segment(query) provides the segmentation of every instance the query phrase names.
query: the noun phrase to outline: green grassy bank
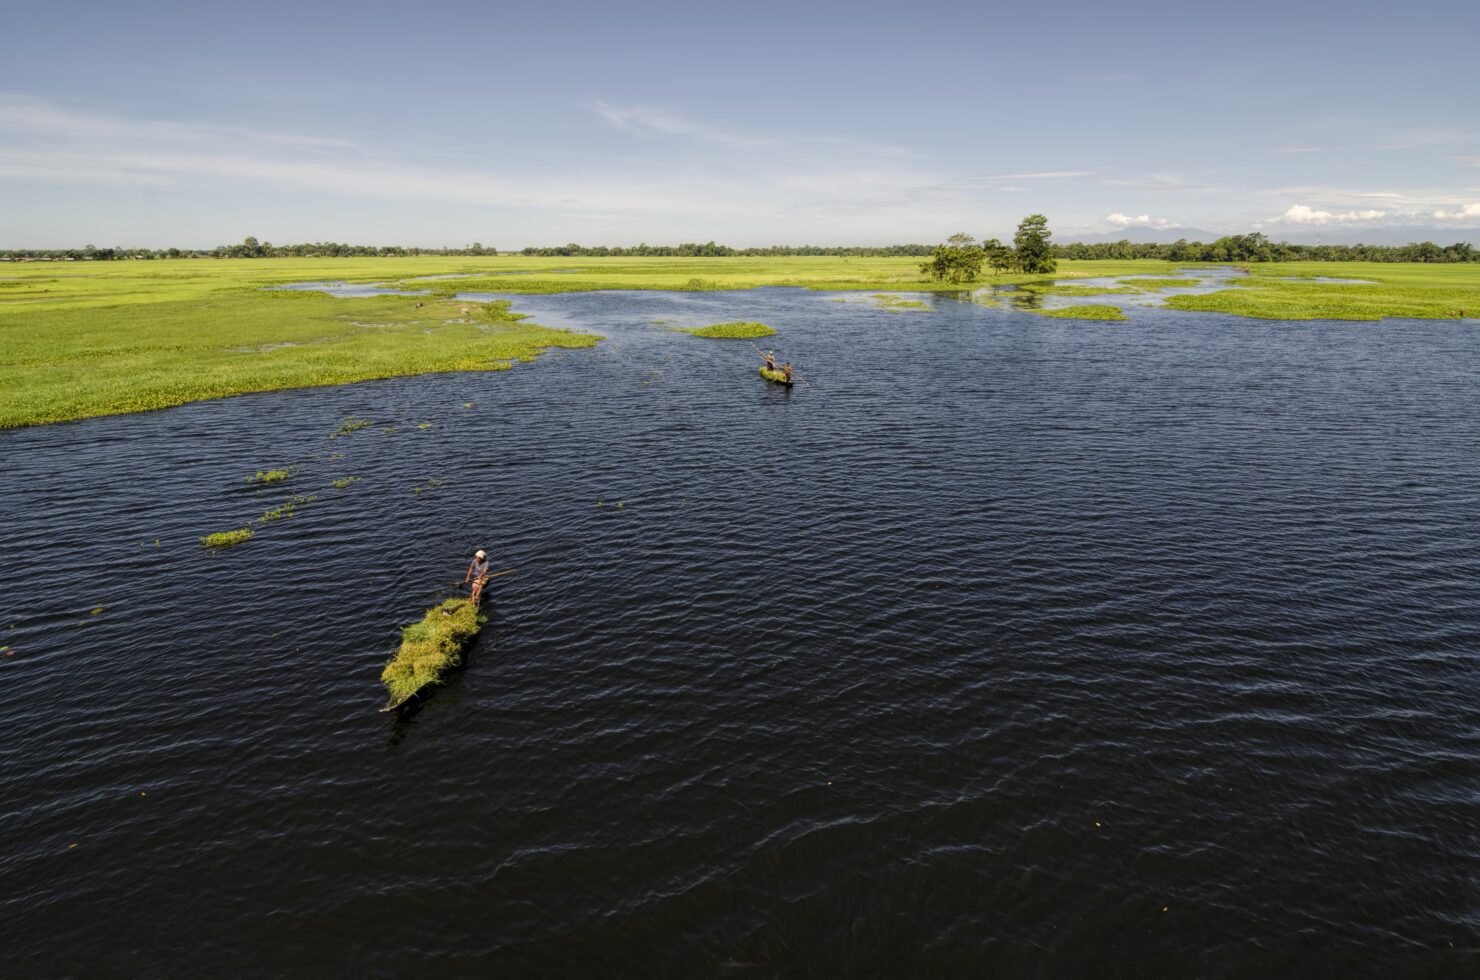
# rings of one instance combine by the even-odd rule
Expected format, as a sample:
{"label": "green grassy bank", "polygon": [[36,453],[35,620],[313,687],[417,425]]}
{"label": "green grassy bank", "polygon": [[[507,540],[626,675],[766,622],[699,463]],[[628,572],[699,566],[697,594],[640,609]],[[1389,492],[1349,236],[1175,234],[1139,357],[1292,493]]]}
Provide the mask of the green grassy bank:
{"label": "green grassy bank", "polygon": [[[1294,320],[1317,319],[1377,320],[1389,317],[1428,318],[1451,318],[1462,311],[1467,318],[1480,318],[1480,264],[1368,263],[1268,263],[1248,266],[1249,278],[1234,281],[1230,289],[1209,294],[1170,297],[1166,305],[1177,309],[1226,313],[1251,317]],[[1331,283],[1317,281],[1315,277],[1362,279],[1368,283]]]}
{"label": "green grassy bank", "polygon": [[[462,304],[448,298],[461,290],[529,294],[611,289],[710,290],[781,286],[880,293],[911,291],[958,292],[959,286],[923,281],[915,258],[814,257],[726,258],[581,258],[428,256],[387,258],[0,263],[0,428],[161,408],[226,395],[435,372],[497,370],[533,357],[543,348],[590,346],[600,338],[532,325],[502,304]],[[1279,263],[1253,267],[1251,278],[1214,294],[1170,298],[1175,308],[1284,319],[1414,317],[1480,314],[1480,266],[1367,263]],[[1039,283],[1093,276],[1164,275],[1186,265],[1154,260],[1063,261],[1056,276],[988,275],[974,285]],[[402,288],[434,290],[436,295],[341,299],[309,292],[266,292],[263,286],[321,280],[398,283]],[[1318,283],[1311,276],[1369,279],[1371,284]],[[464,273],[468,278],[426,281],[419,277]]]}

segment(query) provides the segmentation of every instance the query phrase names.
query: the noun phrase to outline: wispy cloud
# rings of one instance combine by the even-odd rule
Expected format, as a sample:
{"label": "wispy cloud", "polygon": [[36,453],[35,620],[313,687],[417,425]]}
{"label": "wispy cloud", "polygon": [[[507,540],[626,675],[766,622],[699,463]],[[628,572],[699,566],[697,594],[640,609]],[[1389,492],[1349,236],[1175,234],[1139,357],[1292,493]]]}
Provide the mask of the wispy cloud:
{"label": "wispy cloud", "polygon": [[1093,171],[1077,170],[1056,170],[1054,171],[1036,171],[980,176],[971,179],[985,182],[1000,181],[1060,179],[1080,178],[1093,176]]}
{"label": "wispy cloud", "polygon": [[668,107],[649,105],[619,105],[596,99],[588,105],[609,127],[640,135],[654,135],[714,145],[723,148],[773,152],[812,153],[834,150],[849,150],[875,156],[908,159],[918,155],[911,149],[879,142],[824,134],[809,134],[802,136],[747,133],[713,123],[696,120]]}
{"label": "wispy cloud", "polygon": [[[312,134],[266,132],[191,121],[133,119],[26,97],[0,94],[0,179],[114,185],[241,187],[254,185],[380,202],[417,202],[527,210],[543,217],[541,224],[598,217],[612,225],[630,228],[728,226],[766,222],[784,230],[786,217],[809,211],[853,214],[872,227],[909,211],[913,223],[947,224],[959,210],[957,192],[938,189],[940,175],[920,170],[888,148],[817,136],[797,140],[739,135],[659,109],[619,109],[603,103],[603,118],[615,127],[694,140],[710,151],[692,166],[651,167],[646,157],[632,159],[641,166],[624,167],[609,158],[560,170],[470,167],[462,161],[400,152]],[[764,151],[735,157],[735,147]]]}

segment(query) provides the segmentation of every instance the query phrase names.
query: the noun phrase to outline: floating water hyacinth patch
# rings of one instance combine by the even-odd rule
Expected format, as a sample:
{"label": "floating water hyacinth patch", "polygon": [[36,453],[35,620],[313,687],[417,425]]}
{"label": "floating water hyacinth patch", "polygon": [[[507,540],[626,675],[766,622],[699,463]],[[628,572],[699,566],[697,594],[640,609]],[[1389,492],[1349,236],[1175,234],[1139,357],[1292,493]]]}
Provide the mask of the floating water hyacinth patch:
{"label": "floating water hyacinth patch", "polygon": [[244,542],[250,539],[254,533],[251,528],[242,528],[229,531],[212,533],[201,537],[200,541],[203,546],[214,549],[230,547]]}

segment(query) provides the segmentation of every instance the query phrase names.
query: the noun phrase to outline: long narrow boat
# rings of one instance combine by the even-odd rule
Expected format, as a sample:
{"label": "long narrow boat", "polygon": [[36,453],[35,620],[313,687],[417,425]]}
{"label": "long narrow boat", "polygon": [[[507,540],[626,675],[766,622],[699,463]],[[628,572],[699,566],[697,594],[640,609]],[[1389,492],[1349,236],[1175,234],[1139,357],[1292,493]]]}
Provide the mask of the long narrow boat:
{"label": "long narrow boat", "polygon": [[788,380],[783,371],[770,369],[763,366],[759,370],[762,377],[771,382],[783,385],[790,386],[794,384],[794,380]]}
{"label": "long narrow boat", "polygon": [[477,636],[487,621],[479,606],[467,598],[453,598],[429,609],[422,620],[403,628],[401,645],[396,655],[386,665],[380,676],[388,691],[388,700],[381,712],[390,712],[402,706],[431,686],[442,683],[446,674],[461,664],[463,653]]}

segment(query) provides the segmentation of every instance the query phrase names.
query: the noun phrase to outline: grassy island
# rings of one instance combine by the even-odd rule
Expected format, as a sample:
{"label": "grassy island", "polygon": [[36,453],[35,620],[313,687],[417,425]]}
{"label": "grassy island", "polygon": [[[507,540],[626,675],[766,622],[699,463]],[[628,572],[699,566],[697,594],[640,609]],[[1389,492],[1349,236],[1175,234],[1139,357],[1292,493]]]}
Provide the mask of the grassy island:
{"label": "grassy island", "polygon": [[381,678],[387,689],[388,700],[384,710],[390,710],[404,703],[428,685],[440,683],[448,671],[461,664],[463,650],[479,633],[487,619],[469,599],[453,598],[429,609],[422,620],[403,629],[400,649],[382,671]]}
{"label": "grassy island", "polygon": [[773,336],[778,333],[775,329],[763,323],[750,321],[733,321],[696,328],[676,328],[680,332],[687,333],[697,337],[731,339],[743,339]]}
{"label": "grassy island", "polygon": [[1128,319],[1119,307],[1107,305],[1076,305],[1054,309],[1033,311],[1040,315],[1051,318],[1093,320],[1102,321],[1122,321]]}

